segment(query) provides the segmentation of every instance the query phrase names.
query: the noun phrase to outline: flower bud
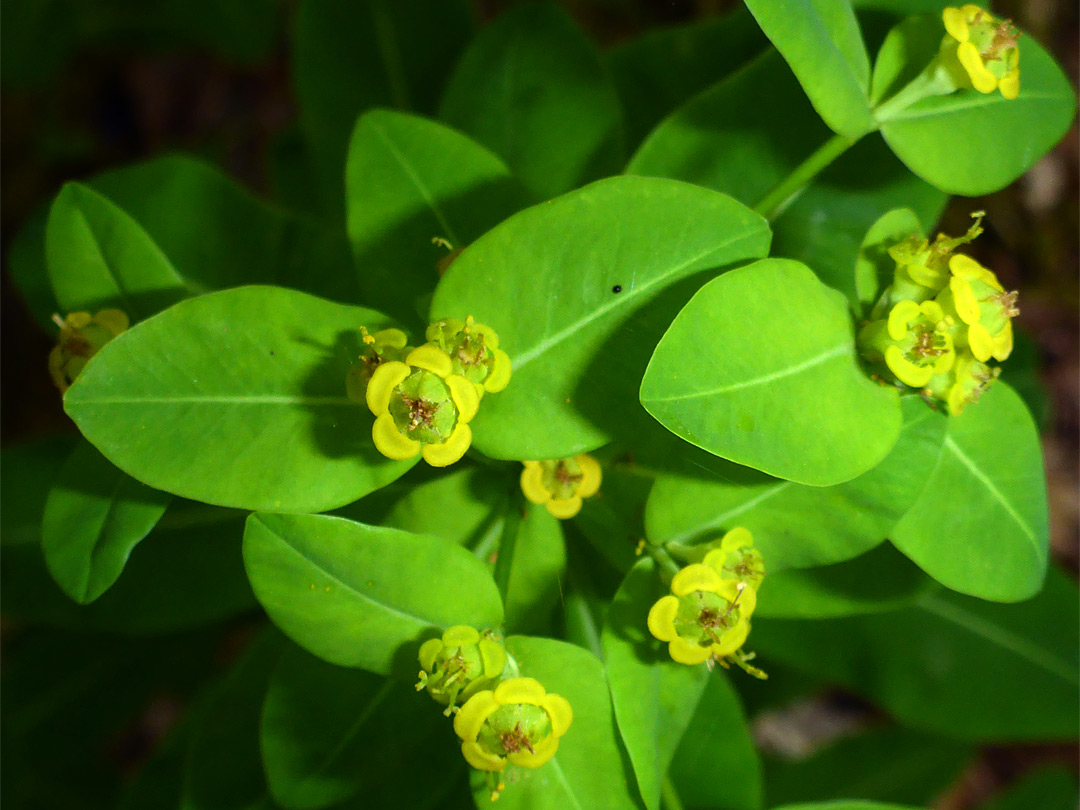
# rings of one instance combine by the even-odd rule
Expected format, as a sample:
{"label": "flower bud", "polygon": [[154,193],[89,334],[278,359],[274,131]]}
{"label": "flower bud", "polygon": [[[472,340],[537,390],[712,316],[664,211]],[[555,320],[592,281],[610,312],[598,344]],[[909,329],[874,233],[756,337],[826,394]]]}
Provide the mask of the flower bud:
{"label": "flower bud", "polygon": [[481,690],[495,686],[505,667],[508,658],[502,646],[490,632],[481,633],[472,627],[462,625],[448,628],[440,638],[430,639],[421,645],[418,658],[422,667],[416,687],[418,691],[425,688],[434,700],[447,706],[445,714],[450,716],[459,700],[466,700]]}
{"label": "flower bud", "polygon": [[556,694],[549,694],[539,682],[532,678],[520,677],[502,681],[494,690],[477,692],[464,704],[454,718],[454,731],[462,741],[462,752],[467,762],[475,768],[486,771],[502,771],[508,762],[525,768],[538,768],[556,754],[560,738],[568,731],[573,719],[572,708],[566,699]]}
{"label": "flower bud", "polygon": [[600,465],[590,456],[582,454],[574,457],[541,461],[525,461],[520,480],[522,490],[527,499],[533,503],[544,506],[554,516],[561,519],[571,518],[580,511],[584,498],[591,497],[599,490],[602,478]]}
{"label": "flower bud", "polygon": [[72,312],[62,319],[54,314],[53,318],[60,328],[58,343],[51,351],[48,360],[48,368],[51,376],[61,393],[65,392],[73,383],[87,363],[102,347],[129,327],[129,320],[125,313],[116,309],[104,309],[92,316],[86,312]]}

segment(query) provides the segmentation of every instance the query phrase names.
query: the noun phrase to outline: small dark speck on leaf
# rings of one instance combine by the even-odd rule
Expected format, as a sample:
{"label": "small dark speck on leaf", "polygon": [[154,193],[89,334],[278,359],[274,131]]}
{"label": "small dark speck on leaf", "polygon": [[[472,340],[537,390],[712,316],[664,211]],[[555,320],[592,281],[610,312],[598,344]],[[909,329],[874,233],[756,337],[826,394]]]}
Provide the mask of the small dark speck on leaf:
{"label": "small dark speck on leaf", "polygon": [[269,352],[271,356],[275,356],[275,354],[274,350],[270,350],[270,352]]}
{"label": "small dark speck on leaf", "polygon": [[622,289],[621,285],[614,285],[612,289],[613,294],[614,293],[618,293],[622,291]]}

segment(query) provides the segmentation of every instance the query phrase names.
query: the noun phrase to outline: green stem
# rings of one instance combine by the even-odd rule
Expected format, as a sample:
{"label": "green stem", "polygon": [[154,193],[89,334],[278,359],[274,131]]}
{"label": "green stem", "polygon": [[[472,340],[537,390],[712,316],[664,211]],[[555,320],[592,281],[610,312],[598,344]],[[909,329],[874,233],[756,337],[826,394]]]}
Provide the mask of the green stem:
{"label": "green stem", "polygon": [[656,562],[663,573],[669,577],[673,577],[681,569],[678,564],[665,549],[659,546],[650,545],[646,545],[646,551]]}
{"label": "green stem", "polygon": [[782,213],[794,198],[807,184],[855,143],[857,139],[852,139],[837,134],[828,140],[805,160],[790,174],[770,191],[765,196],[753,209],[771,222]]}
{"label": "green stem", "polygon": [[669,552],[672,557],[687,564],[692,563],[701,562],[711,546],[704,544],[688,546],[675,541],[671,541],[664,544],[665,550]]}
{"label": "green stem", "polygon": [[522,515],[520,490],[514,483],[507,505],[493,573],[493,577],[504,604],[507,600],[507,594],[517,539]]}
{"label": "green stem", "polygon": [[684,810],[684,807],[672,781],[669,775],[665,774],[661,787],[661,804],[664,810]]}
{"label": "green stem", "polygon": [[961,86],[957,79],[951,72],[947,63],[941,58],[935,58],[924,70],[891,97],[874,108],[872,112],[874,119],[879,125],[896,117],[901,112],[915,103],[924,99],[948,94],[953,92]]}

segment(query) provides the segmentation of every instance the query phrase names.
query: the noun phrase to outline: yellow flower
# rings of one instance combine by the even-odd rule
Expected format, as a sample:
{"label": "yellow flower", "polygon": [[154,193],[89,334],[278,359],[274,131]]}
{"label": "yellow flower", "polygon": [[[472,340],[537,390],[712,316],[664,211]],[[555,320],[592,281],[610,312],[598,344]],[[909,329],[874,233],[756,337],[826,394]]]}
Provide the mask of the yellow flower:
{"label": "yellow flower", "polygon": [[502,673],[507,661],[507,656],[501,644],[493,638],[490,632],[482,634],[473,627],[461,625],[448,628],[440,638],[429,639],[421,645],[418,656],[422,669],[416,687],[418,691],[424,689],[438,702],[448,706],[444,714],[451,714],[458,700],[466,700],[480,690],[493,686]]}
{"label": "yellow flower", "polygon": [[365,395],[367,405],[376,418],[372,431],[375,446],[386,457],[397,460],[411,459],[421,452],[428,464],[441,467],[454,463],[462,457],[471,443],[472,434],[468,424],[477,412],[480,401],[475,386],[464,377],[453,373],[451,360],[444,351],[428,344],[410,351],[404,361],[381,362],[370,379]]}
{"label": "yellow flower", "polygon": [[556,694],[549,694],[539,682],[532,678],[518,677],[503,681],[495,689],[478,692],[465,703],[454,718],[454,731],[462,741],[462,752],[467,762],[475,768],[486,771],[502,771],[508,763],[528,768],[538,768],[552,758],[557,750],[560,738],[568,731],[573,719],[572,708],[566,699]]}
{"label": "yellow flower", "polygon": [[495,393],[504,390],[509,382],[512,370],[509,355],[499,348],[499,339],[495,330],[476,321],[469,315],[464,322],[450,318],[441,319],[429,325],[425,337],[430,343],[446,352],[452,360],[453,373],[462,375],[478,386],[478,394],[482,397],[485,392]]}
{"label": "yellow flower", "polygon": [[412,350],[407,347],[407,336],[403,331],[393,328],[379,331],[371,335],[365,327],[360,327],[364,346],[357,362],[352,365],[346,379],[346,391],[350,399],[361,404],[365,403],[367,386],[374,372],[382,363],[393,360],[402,360]]}
{"label": "yellow flower", "polygon": [[671,581],[671,595],[664,596],[653,605],[647,619],[648,629],[655,638],[668,643],[669,654],[675,662],[692,665],[701,663],[712,657],[721,658],[733,655],[744,643],[750,631],[749,619],[756,605],[756,589],[744,582],[724,578],[710,564],[694,563],[680,570]]}
{"label": "yellow flower", "polygon": [[756,592],[765,576],[764,562],[760,552],[753,548],[753,537],[751,532],[743,527],[736,527],[725,534],[721,539],[720,546],[709,551],[703,559],[703,563],[711,567],[725,579],[732,579],[744,583]]}
{"label": "yellow flower", "polygon": [[104,309],[92,316],[86,312],[72,312],[62,319],[54,314],[53,319],[60,328],[58,343],[51,351],[48,360],[48,369],[54,382],[62,394],[73,383],[87,363],[102,347],[129,327],[129,319],[125,313],[117,309]]}
{"label": "yellow flower", "polygon": [[890,371],[904,384],[921,389],[935,376],[947,372],[955,360],[955,350],[942,306],[932,300],[919,303],[903,299],[894,306],[885,320],[872,321],[859,332],[859,344],[864,356],[876,362],[883,360]]}
{"label": "yellow flower", "polygon": [[974,4],[968,4],[958,8],[950,7],[943,10],[943,21],[948,34],[956,43],[956,56],[966,72],[973,86],[978,92],[986,94],[999,90],[1005,99],[1015,99],[1019,91],[1019,51],[1017,44],[1019,33],[1008,20],[1000,20]]}
{"label": "yellow flower", "polygon": [[963,325],[958,332],[956,341],[959,346],[968,346],[976,359],[984,363],[993,358],[1002,361],[1008,358],[1013,348],[1013,333],[1011,321],[1019,312],[1016,306],[1018,293],[1005,291],[994,273],[966,255],[958,254],[951,257],[949,267],[952,274],[948,286],[937,298],[945,312],[956,317]]}
{"label": "yellow flower", "polygon": [[576,515],[582,507],[583,499],[594,495],[599,489],[602,477],[600,465],[591,456],[583,455],[556,460],[534,461],[525,461],[520,480],[522,490],[527,499],[533,503],[544,506],[554,516],[561,519],[567,519]]}
{"label": "yellow flower", "polygon": [[959,355],[953,368],[946,374],[936,377],[928,384],[927,389],[933,396],[945,402],[948,412],[954,416],[960,415],[968,404],[976,402],[987,388],[1000,375],[1000,368],[992,368],[976,359],[969,351],[963,351]]}

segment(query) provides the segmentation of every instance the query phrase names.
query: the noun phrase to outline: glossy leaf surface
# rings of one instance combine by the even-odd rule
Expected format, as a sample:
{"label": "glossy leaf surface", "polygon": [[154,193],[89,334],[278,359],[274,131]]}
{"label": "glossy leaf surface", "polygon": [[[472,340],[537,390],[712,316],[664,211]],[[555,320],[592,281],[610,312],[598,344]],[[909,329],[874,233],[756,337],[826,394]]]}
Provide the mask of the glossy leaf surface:
{"label": "glossy leaf surface", "polygon": [[258,514],[249,517],[244,534],[244,560],[255,594],[278,627],[304,648],[331,663],[387,674],[392,671],[413,673],[418,644],[452,625],[465,624],[484,629],[498,627],[502,620],[502,607],[495,585],[483,565],[466,550],[434,538],[327,516]]}
{"label": "glossy leaf surface", "polygon": [[490,457],[519,460],[565,457],[606,444],[614,431],[647,417],[637,408],[633,389],[662,330],[700,282],[691,275],[761,256],[768,250],[769,235],[764,220],[724,195],[672,181],[632,177],[613,177],[516,215],[483,236],[455,261],[438,286],[432,309],[432,318],[472,316],[495,329],[514,366],[508,389],[487,398],[472,425],[475,446]]}
{"label": "glossy leaf surface", "polygon": [[897,394],[869,380],[857,363],[850,316],[843,297],[823,285],[804,264],[788,260],[768,259],[722,275],[701,289],[673,322],[656,349],[641,385],[641,402],[651,415],[680,437],[712,453],[785,479],[815,486],[826,486],[852,479],[877,465],[895,444],[902,422]]}
{"label": "glossy leaf surface", "polygon": [[65,407],[85,436],[122,470],[155,488],[217,505],[281,511],[321,511],[346,504],[400,476],[413,462],[390,462],[373,447],[370,411],[345,396],[345,376],[359,352],[361,324],[373,331],[391,325],[385,316],[370,310],[340,305],[280,287],[244,287],[189,299],[120,335],[95,356],[65,397]]}

